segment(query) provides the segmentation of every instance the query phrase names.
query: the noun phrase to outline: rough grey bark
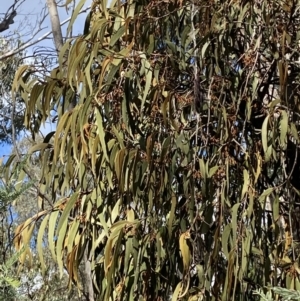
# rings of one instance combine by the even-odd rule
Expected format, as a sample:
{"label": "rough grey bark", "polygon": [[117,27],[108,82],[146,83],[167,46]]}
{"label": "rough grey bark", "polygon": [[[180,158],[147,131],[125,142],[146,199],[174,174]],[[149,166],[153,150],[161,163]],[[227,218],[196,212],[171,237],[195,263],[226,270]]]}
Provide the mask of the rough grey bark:
{"label": "rough grey bark", "polygon": [[57,8],[57,5],[55,0],[47,0],[47,4],[50,18],[53,36],[54,44],[56,48],[56,49],[58,53],[63,45],[63,40],[61,26]]}
{"label": "rough grey bark", "polygon": [[91,269],[91,264],[90,260],[88,256],[88,246],[87,246],[84,253],[84,257],[85,275],[85,281],[84,285],[86,293],[87,299],[89,301],[94,301],[94,292],[92,279],[91,274],[92,274]]}

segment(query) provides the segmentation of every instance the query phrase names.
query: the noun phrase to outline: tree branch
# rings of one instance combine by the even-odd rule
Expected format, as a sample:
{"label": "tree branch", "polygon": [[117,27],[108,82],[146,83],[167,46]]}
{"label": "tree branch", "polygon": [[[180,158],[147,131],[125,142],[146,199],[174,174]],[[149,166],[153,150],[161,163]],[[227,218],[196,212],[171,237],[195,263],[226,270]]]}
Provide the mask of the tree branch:
{"label": "tree branch", "polygon": [[[19,47],[7,52],[4,54],[0,56],[0,61],[12,56],[34,45],[40,42],[52,34],[52,30],[51,30],[40,37],[32,41],[25,43]],[[61,26],[65,24],[69,21],[70,21],[71,17],[67,18],[67,19],[60,23]],[[90,9],[91,6],[81,10],[79,13],[80,14],[85,12]]]}

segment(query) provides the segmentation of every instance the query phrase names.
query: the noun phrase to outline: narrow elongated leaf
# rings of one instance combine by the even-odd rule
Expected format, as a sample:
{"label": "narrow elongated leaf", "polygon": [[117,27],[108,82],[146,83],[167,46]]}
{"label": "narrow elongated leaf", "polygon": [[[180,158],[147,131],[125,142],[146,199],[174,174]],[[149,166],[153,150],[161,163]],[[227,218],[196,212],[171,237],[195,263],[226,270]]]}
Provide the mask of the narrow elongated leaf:
{"label": "narrow elongated leaf", "polygon": [[43,253],[43,238],[45,235],[45,230],[48,223],[49,217],[51,216],[47,215],[43,220],[40,226],[37,239],[37,249],[40,260],[42,273],[44,275],[46,267],[45,265]]}
{"label": "narrow elongated leaf", "polygon": [[187,271],[188,267],[189,267],[190,261],[191,256],[188,244],[187,245],[187,240],[189,236],[189,234],[187,231],[186,233],[182,233],[180,236],[179,243],[179,249],[180,249],[183,262],[183,265],[184,271]]}

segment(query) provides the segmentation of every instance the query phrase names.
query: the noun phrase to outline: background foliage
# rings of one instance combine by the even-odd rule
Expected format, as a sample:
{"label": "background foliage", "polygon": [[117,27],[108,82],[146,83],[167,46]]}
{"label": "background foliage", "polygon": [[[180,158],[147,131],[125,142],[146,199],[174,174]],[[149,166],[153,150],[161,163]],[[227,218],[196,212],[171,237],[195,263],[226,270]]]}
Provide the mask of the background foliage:
{"label": "background foliage", "polygon": [[[19,53],[11,57],[4,59],[0,61],[0,121],[0,140],[1,144],[6,143],[12,143],[13,139],[18,137],[21,132],[25,129],[24,124],[24,112],[25,108],[24,103],[20,96],[16,94],[16,98],[12,102],[11,91],[12,85],[14,78],[15,73],[18,68],[22,65],[25,54],[24,50],[19,52]],[[15,42],[8,37],[0,37],[0,55],[7,52],[12,47],[20,41]],[[13,125],[14,123],[14,132],[13,129]]]}
{"label": "background foliage", "polygon": [[[34,225],[38,225],[37,245],[41,266],[45,270],[44,249],[49,248],[62,274],[66,268],[71,280],[82,289],[78,268],[81,262],[85,265],[86,274],[92,278],[93,286],[88,289],[89,297],[106,300],[255,300],[254,290],[268,286],[299,290],[299,180],[300,158],[298,154],[299,130],[299,37],[300,7],[298,1],[203,1],[131,0],[122,2],[112,1],[109,6],[105,1],[94,1],[81,36],[67,41],[60,51],[59,65],[43,80],[35,78],[33,66],[22,66],[16,74],[12,91],[20,93],[26,104],[25,125],[35,134],[50,116],[57,120],[57,129],[31,148],[30,153],[38,154],[42,167],[38,204],[40,211],[17,228],[16,249],[30,242]],[[80,1],[69,24],[74,21],[84,2]],[[5,165],[10,169],[15,163],[13,156]],[[45,235],[48,239],[47,246],[42,242]],[[27,260],[24,256],[20,264],[25,264]]]}

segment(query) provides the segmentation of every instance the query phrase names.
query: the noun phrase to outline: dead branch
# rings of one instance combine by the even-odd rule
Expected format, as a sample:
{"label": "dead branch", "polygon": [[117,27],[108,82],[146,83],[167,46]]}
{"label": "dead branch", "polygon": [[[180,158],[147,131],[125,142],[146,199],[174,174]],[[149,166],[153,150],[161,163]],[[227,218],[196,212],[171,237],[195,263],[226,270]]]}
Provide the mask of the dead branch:
{"label": "dead branch", "polygon": [[0,22],[0,32],[2,32],[10,28],[9,27],[9,26],[14,23],[14,18],[16,17],[17,13],[17,8],[26,0],[15,0],[13,4],[12,4],[4,15],[3,19]]}

